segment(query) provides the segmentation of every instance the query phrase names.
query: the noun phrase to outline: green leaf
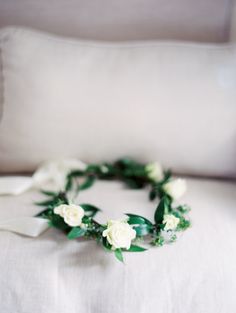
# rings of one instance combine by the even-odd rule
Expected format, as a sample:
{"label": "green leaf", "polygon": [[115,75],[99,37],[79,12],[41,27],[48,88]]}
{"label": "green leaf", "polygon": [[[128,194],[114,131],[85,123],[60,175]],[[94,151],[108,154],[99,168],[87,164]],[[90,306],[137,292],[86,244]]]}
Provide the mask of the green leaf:
{"label": "green leaf", "polygon": [[51,200],[48,200],[39,202],[35,202],[36,205],[41,206],[47,207],[51,206],[55,206],[57,204],[57,200],[55,199]]}
{"label": "green leaf", "polygon": [[164,178],[161,183],[163,184],[167,182],[170,178],[172,174],[171,171],[172,170],[168,170],[164,171]]}
{"label": "green leaf", "polygon": [[120,261],[123,262],[124,261],[122,251],[121,249],[117,249],[113,252],[115,253],[115,257]]}
{"label": "green leaf", "polygon": [[61,204],[69,204],[69,202],[67,198],[66,193],[62,192],[60,192],[57,197],[54,198],[58,201],[58,205]]}
{"label": "green leaf", "polygon": [[57,195],[57,193],[55,192],[43,190],[39,190],[42,191],[40,192],[47,196],[53,196],[53,197]]}
{"label": "green leaf", "polygon": [[188,212],[192,209],[187,205],[180,205],[175,209],[178,211],[183,214],[189,213]]}
{"label": "green leaf", "polygon": [[80,170],[77,170],[70,172],[71,173],[67,176],[76,177],[80,177],[84,175],[85,173],[85,172]]}
{"label": "green leaf", "polygon": [[78,190],[84,190],[89,188],[93,185],[95,181],[95,176],[93,175],[89,175],[91,176],[88,176],[84,183],[81,184],[78,188]]}
{"label": "green leaf", "polygon": [[133,159],[127,158],[126,157],[121,159],[120,159],[115,162],[115,166],[121,167],[123,168],[127,167],[126,168],[134,165],[135,161],[131,160]]}
{"label": "green leaf", "polygon": [[108,242],[106,238],[107,237],[102,237],[102,244],[103,246],[106,251],[110,251],[111,250],[111,246]]}
{"label": "green leaf", "polygon": [[[153,186],[153,188],[151,192],[153,192],[153,196],[155,193],[155,198],[158,197],[161,199],[162,197],[167,196],[164,190],[163,191],[162,183],[155,183]],[[150,200],[152,200],[151,198],[150,196]]]}
{"label": "green leaf", "polygon": [[142,216],[137,215],[129,213],[125,214],[129,217],[128,223],[131,224],[146,224],[152,226],[153,226],[152,222],[150,221],[146,218]]}
{"label": "green leaf", "polygon": [[167,213],[168,213],[169,206],[170,202],[168,198],[164,196],[160,201],[159,205],[157,207],[155,212],[154,219],[157,225],[162,223],[164,214]]}
{"label": "green leaf", "polygon": [[137,236],[145,236],[153,232],[153,226],[152,226],[148,224],[141,224],[138,226],[136,226],[133,228],[136,232]]}
{"label": "green leaf", "polygon": [[142,252],[147,250],[148,249],[135,245],[131,245],[129,249],[125,251],[134,252]]}
{"label": "green leaf", "polygon": [[51,221],[51,225],[54,227],[64,231],[70,231],[71,229],[71,227],[65,223],[63,218],[60,216],[55,214],[55,215],[52,216],[50,220]]}
{"label": "green leaf", "polygon": [[134,227],[134,229],[136,232],[137,236],[144,236],[152,232],[153,230],[153,226],[152,222],[145,218],[141,216],[132,214],[126,214],[129,218],[128,223],[131,225],[138,225]]}
{"label": "green leaf", "polygon": [[92,175],[97,174],[100,172],[100,165],[96,164],[91,164],[87,166],[86,173],[91,175],[92,173]]}
{"label": "green leaf", "polygon": [[86,233],[86,229],[83,229],[79,227],[73,227],[71,231],[69,232],[67,236],[69,240],[70,239],[74,239],[82,236]]}
{"label": "green leaf", "polygon": [[45,201],[46,200],[39,202],[35,202],[36,205],[41,206],[53,208],[60,205],[61,204],[68,204],[68,200],[66,194],[63,192],[59,192],[61,193],[55,194],[57,195],[50,199]]}
{"label": "green leaf", "polygon": [[182,217],[181,219],[180,217],[180,221],[177,227],[178,232],[179,231],[183,231],[190,227],[191,226],[191,222]]}
{"label": "green leaf", "polygon": [[99,178],[104,179],[111,179],[111,178],[115,177],[116,172],[116,168],[111,164],[107,163],[103,163],[99,168],[99,174],[98,172]]}
{"label": "green leaf", "polygon": [[149,194],[149,198],[151,201],[155,199],[157,197],[157,193],[155,189],[152,189]]}
{"label": "green leaf", "polygon": [[163,236],[158,235],[158,236],[154,238],[151,242],[152,245],[157,246],[159,247],[164,245],[165,241],[163,237]]}
{"label": "green leaf", "polygon": [[71,190],[73,186],[73,179],[77,177],[80,177],[85,175],[85,172],[78,170],[76,170],[71,172],[67,175],[67,179],[65,189],[67,191]]}
{"label": "green leaf", "polygon": [[144,182],[140,180],[138,180],[134,178],[125,178],[124,181],[127,185],[129,187],[133,189],[142,189],[144,186]]}
{"label": "green leaf", "polygon": [[88,204],[80,204],[80,205],[84,210],[85,211],[87,216],[92,217],[94,217],[98,211],[102,211],[100,209],[95,206]]}
{"label": "green leaf", "polygon": [[73,183],[73,178],[70,176],[68,176],[67,178],[66,187],[65,185],[65,190],[68,191],[72,189]]}
{"label": "green leaf", "polygon": [[41,217],[46,218],[52,215],[53,214],[53,210],[51,209],[46,209],[42,211],[37,214],[36,217]]}

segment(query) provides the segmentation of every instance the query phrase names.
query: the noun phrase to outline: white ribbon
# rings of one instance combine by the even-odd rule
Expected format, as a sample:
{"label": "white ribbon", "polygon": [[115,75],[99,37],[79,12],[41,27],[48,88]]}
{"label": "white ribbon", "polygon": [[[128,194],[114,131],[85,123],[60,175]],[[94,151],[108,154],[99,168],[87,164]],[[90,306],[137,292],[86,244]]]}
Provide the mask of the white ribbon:
{"label": "white ribbon", "polygon": [[32,177],[18,176],[8,176],[4,177],[0,177],[0,195],[12,195],[16,196],[21,194],[25,192],[31,188],[33,184],[33,180]]}
{"label": "white ribbon", "polygon": [[18,217],[20,218],[11,219],[4,221],[0,222],[0,230],[5,230],[17,233],[23,235],[31,237],[37,237],[49,228],[48,221],[45,219],[37,217]]}
{"label": "white ribbon", "polygon": [[[31,189],[41,189],[53,191],[59,191],[64,189],[68,173],[74,170],[85,170],[87,165],[79,160],[70,158],[71,159],[66,159],[54,160],[46,162],[36,170],[32,177],[20,176],[10,176],[0,177],[0,195],[9,195],[16,196],[21,194]],[[20,217],[18,218],[11,219],[4,221],[0,221],[0,230],[6,230],[28,236],[33,237],[37,237],[43,232],[48,229],[48,220],[37,217]]]}
{"label": "white ribbon", "polygon": [[0,177],[0,195],[19,195],[31,189],[41,189],[53,191],[59,191],[64,189],[67,175],[74,170],[86,170],[86,164],[76,159],[71,158],[69,159],[64,159],[54,160],[48,161],[42,164],[35,172],[32,177],[20,176],[16,176]]}

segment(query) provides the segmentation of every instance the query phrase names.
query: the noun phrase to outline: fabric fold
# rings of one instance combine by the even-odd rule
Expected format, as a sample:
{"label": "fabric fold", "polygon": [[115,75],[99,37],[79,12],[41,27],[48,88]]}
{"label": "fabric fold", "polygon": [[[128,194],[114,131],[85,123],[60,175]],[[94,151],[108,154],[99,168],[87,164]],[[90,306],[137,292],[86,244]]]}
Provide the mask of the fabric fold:
{"label": "fabric fold", "polygon": [[48,220],[42,218],[36,217],[17,217],[19,218],[9,219],[4,221],[0,221],[0,230],[3,230],[17,233],[23,235],[31,237],[36,237],[40,235],[49,228],[48,221]]}

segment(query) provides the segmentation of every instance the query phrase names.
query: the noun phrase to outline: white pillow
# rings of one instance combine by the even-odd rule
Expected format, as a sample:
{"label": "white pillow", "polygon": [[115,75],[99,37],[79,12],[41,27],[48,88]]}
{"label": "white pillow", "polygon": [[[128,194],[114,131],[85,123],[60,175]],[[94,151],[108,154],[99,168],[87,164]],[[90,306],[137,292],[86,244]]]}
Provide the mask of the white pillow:
{"label": "white pillow", "polygon": [[236,45],[189,44],[170,42],[139,42],[117,43],[89,42],[63,38],[35,31],[18,28],[9,28],[0,30],[0,45],[2,60],[2,82],[4,86],[3,103],[3,117],[0,126],[0,172],[31,171],[43,160],[66,156],[78,157],[85,161],[111,160],[126,155],[143,160],[157,160],[179,172],[195,174],[226,176],[236,176]]}

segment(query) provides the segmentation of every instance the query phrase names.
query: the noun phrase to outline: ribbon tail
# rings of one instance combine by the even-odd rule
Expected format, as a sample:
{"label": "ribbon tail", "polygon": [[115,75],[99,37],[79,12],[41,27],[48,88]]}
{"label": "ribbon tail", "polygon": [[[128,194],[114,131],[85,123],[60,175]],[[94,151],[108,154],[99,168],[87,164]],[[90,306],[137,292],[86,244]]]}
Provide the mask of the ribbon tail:
{"label": "ribbon tail", "polygon": [[21,194],[32,188],[33,184],[33,180],[32,177],[20,176],[2,176],[4,177],[0,177],[0,195],[12,195],[16,196]]}
{"label": "ribbon tail", "polygon": [[0,222],[0,230],[3,230],[17,233],[23,235],[31,237],[37,237],[47,230],[49,228],[48,221],[48,220],[42,218],[36,217],[18,217],[20,218],[11,219],[4,221]]}

